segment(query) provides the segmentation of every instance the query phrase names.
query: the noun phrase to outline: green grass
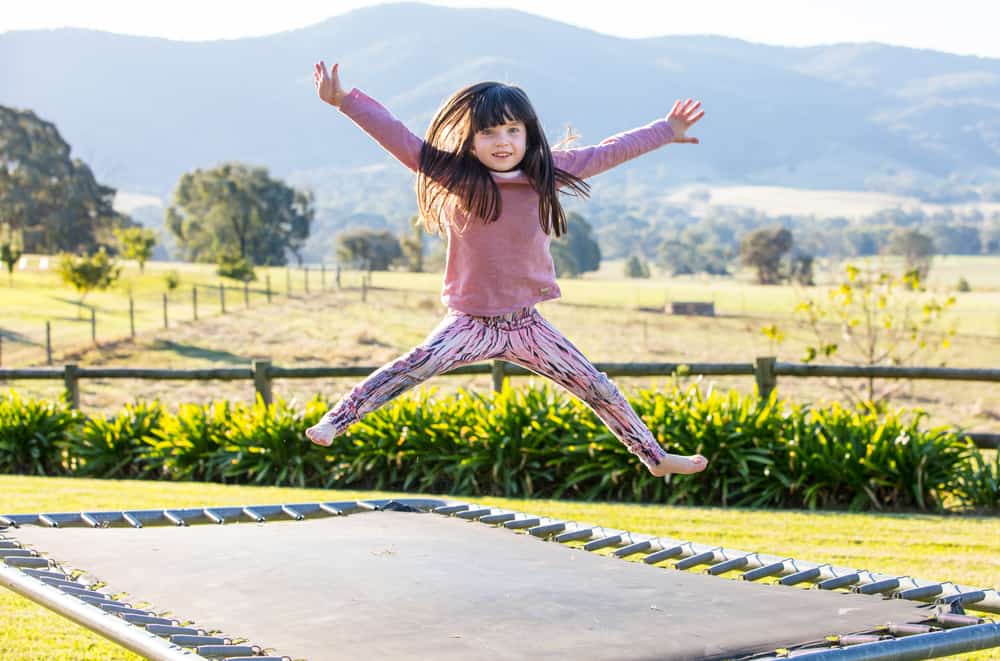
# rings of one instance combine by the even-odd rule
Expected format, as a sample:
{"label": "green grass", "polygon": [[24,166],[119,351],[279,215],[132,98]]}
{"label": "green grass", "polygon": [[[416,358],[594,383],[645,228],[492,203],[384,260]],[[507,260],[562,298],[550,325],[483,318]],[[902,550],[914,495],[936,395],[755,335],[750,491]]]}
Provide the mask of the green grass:
{"label": "green grass", "polygon": [[[823,513],[783,511],[664,507],[656,505],[600,504],[556,501],[483,498],[474,502],[569,520],[596,523],[637,532],[723,545],[727,548],[778,554],[930,580],[947,580],[978,587],[997,586],[1000,575],[1000,517]],[[142,482],[0,476],[0,512],[9,513],[219,505],[268,504],[282,502],[408,496],[399,493],[309,490],[231,486],[212,484]],[[133,660],[140,658],[105,641],[100,637],[10,592],[0,590],[0,657],[6,661]],[[1000,649],[956,657],[980,661],[1000,658]]]}

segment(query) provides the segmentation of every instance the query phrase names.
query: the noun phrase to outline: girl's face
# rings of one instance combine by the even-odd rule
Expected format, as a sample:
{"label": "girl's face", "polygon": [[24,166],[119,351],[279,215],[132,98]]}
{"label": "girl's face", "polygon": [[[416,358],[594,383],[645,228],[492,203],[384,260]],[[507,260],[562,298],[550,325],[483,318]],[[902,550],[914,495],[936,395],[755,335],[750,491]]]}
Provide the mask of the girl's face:
{"label": "girl's face", "polygon": [[516,168],[520,163],[525,155],[526,143],[526,133],[525,124],[520,121],[509,121],[503,124],[483,129],[475,133],[472,146],[472,154],[488,169],[496,171],[508,171]]}

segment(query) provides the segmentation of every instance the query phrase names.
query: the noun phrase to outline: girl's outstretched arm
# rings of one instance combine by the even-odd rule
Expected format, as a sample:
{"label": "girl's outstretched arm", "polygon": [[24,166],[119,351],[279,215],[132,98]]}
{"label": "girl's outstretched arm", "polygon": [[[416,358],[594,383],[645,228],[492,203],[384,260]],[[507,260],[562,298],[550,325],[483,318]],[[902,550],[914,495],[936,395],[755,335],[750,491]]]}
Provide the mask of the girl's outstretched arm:
{"label": "girl's outstretched arm", "polygon": [[325,62],[321,61],[314,66],[314,83],[320,99],[338,108],[410,170],[417,171],[421,148],[423,141],[414,134],[385,108],[356,88],[345,92],[339,78],[339,64],[335,63],[328,73]]}
{"label": "girl's outstretched arm", "polygon": [[677,100],[667,117],[642,127],[607,138],[598,145],[563,151],[553,151],[553,156],[556,166],[581,178],[591,177],[671,142],[693,144],[699,144],[698,138],[687,136],[687,130],[704,116],[704,111],[700,109],[701,104],[688,99],[684,102]]}

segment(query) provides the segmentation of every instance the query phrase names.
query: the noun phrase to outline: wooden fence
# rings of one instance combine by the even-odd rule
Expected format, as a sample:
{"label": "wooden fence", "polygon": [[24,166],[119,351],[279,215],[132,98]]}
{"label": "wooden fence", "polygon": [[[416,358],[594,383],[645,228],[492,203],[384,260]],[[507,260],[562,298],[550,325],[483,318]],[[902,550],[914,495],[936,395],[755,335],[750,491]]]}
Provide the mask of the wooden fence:
{"label": "wooden fence", "polygon": [[[695,376],[700,375],[723,376],[754,376],[760,394],[767,397],[777,387],[778,376],[806,378],[863,378],[925,380],[941,380],[1000,383],[1000,369],[979,369],[932,367],[856,366],[818,365],[779,362],[773,357],[757,357],[753,363],[595,363],[597,369],[612,377]],[[81,379],[233,380],[252,380],[257,394],[267,403],[272,403],[272,384],[275,379],[365,377],[378,367],[306,367],[288,368],[274,365],[268,360],[256,360],[246,367],[232,368],[162,369],[117,367],[83,367],[73,364],[57,367],[0,369],[0,380],[27,379],[63,379],[68,401],[73,408],[79,407],[79,383]],[[530,370],[499,360],[460,367],[446,373],[450,375],[491,374],[494,390],[500,390],[505,377],[531,375]],[[982,448],[1000,448],[1000,433],[968,433],[969,438]]]}

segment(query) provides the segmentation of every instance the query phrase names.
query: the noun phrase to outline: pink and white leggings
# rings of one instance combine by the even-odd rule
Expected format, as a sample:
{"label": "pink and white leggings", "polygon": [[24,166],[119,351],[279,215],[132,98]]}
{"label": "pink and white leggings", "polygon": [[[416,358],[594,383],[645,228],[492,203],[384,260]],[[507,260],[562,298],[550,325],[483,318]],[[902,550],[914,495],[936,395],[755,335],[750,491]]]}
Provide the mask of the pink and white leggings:
{"label": "pink and white leggings", "polygon": [[605,374],[598,371],[577,348],[531,306],[502,316],[477,317],[451,310],[421,345],[375,371],[343,398],[324,416],[323,423],[333,425],[334,435],[342,434],[353,423],[404,392],[434,376],[463,365],[487,360],[500,359],[522,366],[554,381],[590,406],[621,442],[648,467],[654,467],[667,455],[614,383]]}

